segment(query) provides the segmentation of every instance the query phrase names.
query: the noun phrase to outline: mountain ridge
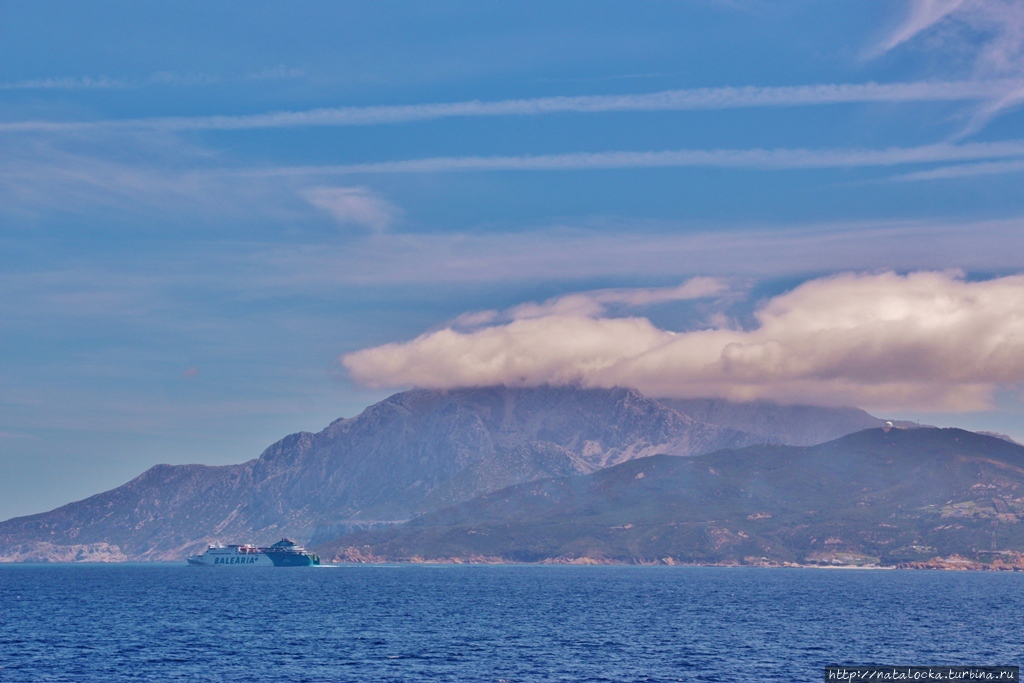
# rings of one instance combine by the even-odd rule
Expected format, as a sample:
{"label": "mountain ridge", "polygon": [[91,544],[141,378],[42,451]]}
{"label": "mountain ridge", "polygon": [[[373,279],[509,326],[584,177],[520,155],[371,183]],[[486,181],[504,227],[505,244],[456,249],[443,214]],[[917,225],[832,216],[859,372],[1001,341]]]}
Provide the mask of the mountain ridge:
{"label": "mountain ridge", "polygon": [[177,559],[216,540],[270,542],[286,534],[305,541],[346,525],[357,527],[405,519],[513,484],[538,478],[587,473],[615,463],[660,452],[688,455],[757,442],[759,438],[732,429],[703,424],[631,389],[531,388],[492,387],[477,389],[401,392],[367,408],[358,417],[337,419],[318,433],[302,432],[289,435],[268,447],[258,458],[234,466],[158,465],[119,487],[44,513],[0,522],[0,557],[24,557],[26,544],[44,543],[56,548],[54,555],[66,556],[65,547],[80,546],[99,556],[104,543],[133,560]]}
{"label": "mountain ridge", "polygon": [[[792,404],[782,404],[761,400],[738,403],[724,399],[704,398],[685,399],[671,398],[658,398],[659,402],[704,423],[726,427],[757,435],[769,443],[800,446],[808,446],[830,441],[861,430],[884,426],[888,421],[871,415],[860,408],[848,407],[826,407]],[[892,421],[896,427],[917,428],[921,425],[904,421]]]}
{"label": "mountain ridge", "polygon": [[658,456],[634,460],[581,477],[538,480],[483,495],[465,503],[424,515],[399,528],[348,535],[318,548],[324,556],[340,561],[474,561],[545,562],[940,566],[952,556],[977,567],[1024,568],[1024,447],[964,430],[927,428],[918,430],[869,429],[812,447],[761,445],[685,458]]}
{"label": "mountain ridge", "polygon": [[[701,421],[630,388],[588,389],[577,387],[485,387],[442,391],[418,390],[398,393],[365,409],[359,416],[336,419],[319,432],[299,432],[279,439],[254,460],[232,465],[158,465],[121,486],[47,512],[0,522],[0,561],[78,557],[94,559],[177,560],[214,542],[274,542],[282,536],[320,543],[352,531],[385,527],[513,485],[546,478],[584,475],[639,458],[663,454],[690,456],[787,438],[806,439],[821,427],[806,419],[808,407],[718,404],[718,415],[732,412],[731,424],[743,424],[743,410],[757,412],[746,424],[764,423],[772,428],[759,434]],[[824,409],[836,425],[867,419],[882,422],[865,413]]]}

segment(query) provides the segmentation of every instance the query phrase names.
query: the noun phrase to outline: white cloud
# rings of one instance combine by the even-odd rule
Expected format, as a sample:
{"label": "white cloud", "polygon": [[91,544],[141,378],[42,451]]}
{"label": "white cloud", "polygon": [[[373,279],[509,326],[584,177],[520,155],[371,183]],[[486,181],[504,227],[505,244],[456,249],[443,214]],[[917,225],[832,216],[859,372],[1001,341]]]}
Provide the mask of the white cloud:
{"label": "white cloud", "polygon": [[1013,161],[987,162],[974,164],[967,164],[948,166],[896,176],[894,176],[889,180],[904,181],[919,181],[951,179],[989,175],[997,175],[1024,171],[1024,160],[1015,160]]}
{"label": "white cloud", "polygon": [[706,150],[688,149],[644,152],[622,151],[556,154],[552,155],[441,157],[333,166],[283,167],[237,172],[254,176],[286,176],[376,173],[429,173],[475,171],[541,171],[607,169],[691,167],[733,168],[759,170],[870,167],[988,159],[1024,156],[1024,140],[1011,140],[999,142],[952,144],[945,143],[912,147],[894,147],[883,149],[720,149]]}
{"label": "white cloud", "polygon": [[956,135],[953,139],[962,139],[981,131],[987,124],[1003,112],[1014,108],[1024,101],[1024,85],[998,98],[991,101],[979,108],[971,118],[966,127]]}
{"label": "white cloud", "polygon": [[444,388],[497,384],[534,385],[578,382],[588,386],[633,386],[654,396],[720,396],[735,399],[763,398],[831,404],[857,404],[886,409],[973,410],[988,408],[997,387],[1024,383],[1024,275],[970,283],[955,272],[926,272],[903,274],[846,274],[812,280],[761,305],[756,313],[757,325],[748,331],[715,326],[683,334],[660,329],[644,318],[601,318],[557,312],[463,333],[450,328],[425,334],[410,342],[389,344],[345,355],[341,360],[356,381],[372,387],[414,386]]}
{"label": "white cloud", "polygon": [[[752,86],[686,89],[626,95],[565,96],[494,101],[471,100],[462,102],[327,108],[234,116],[222,115],[67,122],[35,120],[1,122],[0,132],[58,132],[101,128],[155,129],[164,131],[257,129],[320,126],[354,126],[379,125],[464,117],[534,116],[558,113],[594,113],[603,112],[715,110],[766,107],[814,106],[846,103],[996,100],[1020,87],[1020,80],[989,80],[843,84],[824,84],[770,87]],[[272,69],[259,77],[298,77],[302,72],[292,69]]]}
{"label": "white cloud", "polygon": [[160,71],[150,74],[145,80],[146,83],[158,85],[185,86],[201,86],[217,84],[221,82],[221,77],[215,74],[191,72],[192,73],[180,73],[172,71]]}
{"label": "white cloud", "polygon": [[872,55],[882,54],[912,39],[940,22],[963,5],[965,0],[911,0],[908,14],[905,21],[871,51]]}
{"label": "white cloud", "polygon": [[[250,269],[249,287],[272,281],[280,286],[321,288],[356,283],[448,283],[550,281],[578,278],[636,277],[678,280],[685,274],[752,277],[886,267],[904,270],[956,267],[988,273],[1021,268],[1020,235],[1024,225],[1020,216],[997,221],[957,220],[889,220],[788,225],[769,222],[713,223],[584,217],[494,231],[417,232],[358,230],[358,239],[336,243],[283,245],[270,238],[282,225],[304,222],[319,211],[301,193],[315,187],[332,187],[330,176],[254,173],[208,167],[217,161],[175,139],[162,143],[144,136],[143,140],[100,139],[96,145],[113,148],[122,143],[123,160],[67,153],[28,141],[6,147],[0,158],[0,216],[7,221],[103,212],[105,222],[131,220],[132,230],[144,231],[171,224],[209,235],[213,224],[243,222],[264,227],[219,255],[227,262]],[[1007,164],[1024,162],[1024,142],[988,146],[966,145],[965,157],[1014,153]],[[373,224],[381,226],[381,216],[396,216],[387,210],[378,213]]]}
{"label": "white cloud", "polygon": [[912,0],[906,21],[870,51],[870,56],[878,56],[926,34],[934,36],[939,50],[952,54],[970,54],[973,58],[974,78],[980,80],[1009,79],[1018,83],[1002,93],[989,98],[974,114],[968,124],[956,137],[963,138],[979,132],[996,116],[1024,102],[1024,23],[1024,4],[1019,0]]}
{"label": "white cloud", "polygon": [[[118,149],[115,156],[87,149],[71,152],[24,140],[12,141],[0,156],[0,214],[49,215],[78,212],[91,208],[102,208],[110,219],[115,213],[167,217],[189,215],[213,216],[267,214],[270,210],[279,213],[282,202],[271,202],[270,197],[280,199],[285,183],[243,182],[222,173],[210,173],[201,169],[209,163],[208,153],[178,141],[168,145],[163,139],[140,140],[130,136],[117,141],[101,138],[95,145]],[[289,193],[289,201],[294,205],[294,194]]]}
{"label": "white cloud", "polygon": [[[50,77],[0,83],[0,91],[11,90],[72,90],[95,89],[123,89],[136,88],[146,85],[207,85],[219,82],[219,77],[208,74],[182,74],[166,71],[158,71],[142,79],[134,78],[113,78],[106,76]],[[9,130],[62,130],[60,129],[79,130],[94,127],[109,127],[108,122],[80,123],[24,122],[28,126],[20,127],[19,122],[8,122],[0,126],[0,131],[4,131],[9,124],[14,126]],[[278,76],[276,70],[266,70],[260,74],[252,74],[251,78],[263,78],[292,76],[292,69]],[[37,128],[35,124],[44,124]]]}
{"label": "white cloud", "polygon": [[[1020,245],[1024,217],[983,222],[890,221],[855,224],[830,223],[792,227],[768,226],[694,231],[696,227],[677,224],[646,226],[624,221],[616,232],[553,227],[544,230],[504,233],[413,234],[396,232],[368,235],[357,244],[327,245],[266,246],[247,255],[245,265],[254,275],[245,286],[328,289],[348,284],[507,283],[614,277],[677,278],[683,273],[702,272],[729,278],[788,276],[859,269],[896,268],[903,270],[938,269],[954,266],[986,272],[1022,269]],[[486,324],[489,313],[464,325]],[[494,312],[492,320],[507,321],[509,316]]]}
{"label": "white cloud", "polygon": [[31,435],[26,434],[17,432],[5,431],[0,431],[0,439],[33,439],[38,438]]}
{"label": "white cloud", "polygon": [[[546,317],[554,315],[572,315],[594,317],[605,314],[609,305],[619,304],[630,307],[642,307],[660,303],[706,298],[722,295],[729,289],[725,280],[707,277],[695,277],[676,287],[662,288],[607,289],[566,295],[538,303],[525,303],[510,309],[507,313],[508,319],[517,320]],[[492,322],[494,318],[482,321],[486,323]]]}
{"label": "white cloud", "polygon": [[734,168],[769,172],[817,168],[876,168],[978,162],[972,170],[944,170],[912,172],[896,179],[920,180],[1014,171],[1024,159],[1024,140],[880,149],[690,149],[643,152],[621,151],[528,156],[473,157],[444,157],[337,166],[238,168],[212,167],[218,159],[200,148],[161,138],[127,136],[119,139],[102,137],[94,142],[97,148],[117,147],[126,158],[108,158],[101,149],[69,152],[31,140],[20,140],[6,148],[0,163],[0,213],[40,214],[102,206],[128,212],[193,212],[205,214],[278,216],[291,221],[299,215],[294,200],[296,194],[345,225],[358,225],[380,233],[401,219],[401,210],[370,190],[360,187],[332,186],[338,177],[362,174],[445,173],[480,171],[556,171],[657,168]]}
{"label": "white cloud", "polygon": [[983,43],[977,67],[982,74],[1006,74],[1019,77],[1024,71],[1024,4],[1018,0],[971,0],[965,6],[963,20],[976,30],[987,35],[989,39]]}
{"label": "white cloud", "polygon": [[58,90],[99,89],[119,89],[135,86],[134,82],[110,78],[105,76],[93,77],[80,77],[46,78],[0,83],[0,90]]}
{"label": "white cloud", "polygon": [[299,68],[291,67],[282,64],[275,67],[267,67],[260,71],[247,74],[244,78],[247,80],[272,80],[301,78],[305,76],[305,71]]}
{"label": "white cloud", "polygon": [[313,205],[328,212],[343,226],[358,226],[367,228],[374,232],[382,232],[388,229],[400,214],[399,209],[367,188],[357,187],[317,187],[303,192],[303,196]]}

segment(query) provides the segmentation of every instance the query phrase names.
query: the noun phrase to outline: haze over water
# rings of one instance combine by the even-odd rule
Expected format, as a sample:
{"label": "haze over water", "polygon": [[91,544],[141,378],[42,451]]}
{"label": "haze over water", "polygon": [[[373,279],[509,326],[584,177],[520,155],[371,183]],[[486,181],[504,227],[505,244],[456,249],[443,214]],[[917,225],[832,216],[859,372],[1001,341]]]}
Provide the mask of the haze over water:
{"label": "haze over water", "polygon": [[174,565],[0,566],[0,681],[177,681],[210,680],[313,681],[818,681],[826,664],[1021,665],[1020,625],[1024,622],[1024,574],[980,573],[648,567],[354,565],[319,569],[230,571]]}

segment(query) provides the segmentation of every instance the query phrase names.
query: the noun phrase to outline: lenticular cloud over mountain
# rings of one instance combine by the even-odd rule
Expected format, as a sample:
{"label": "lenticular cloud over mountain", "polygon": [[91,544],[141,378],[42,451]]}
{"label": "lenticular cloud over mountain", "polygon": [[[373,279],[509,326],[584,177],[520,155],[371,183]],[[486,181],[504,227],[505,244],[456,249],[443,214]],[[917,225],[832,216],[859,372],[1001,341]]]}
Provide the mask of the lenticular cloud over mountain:
{"label": "lenticular cloud over mountain", "polygon": [[[669,397],[712,396],[743,400],[761,398],[829,404],[857,404],[870,407],[967,411],[990,407],[996,388],[1024,383],[1024,275],[969,282],[959,272],[921,272],[902,275],[889,272],[877,274],[846,274],[811,280],[758,306],[753,326],[743,330],[719,321],[696,331],[676,332],[659,328],[644,316],[609,317],[603,308],[542,306],[543,315],[494,319],[508,321],[466,331],[454,326],[421,335],[412,341],[388,344],[345,355],[341,360],[355,380],[372,387],[412,386],[442,388],[504,384],[520,386],[576,383],[594,387],[633,386],[650,395]],[[706,297],[719,290],[708,287]]]}

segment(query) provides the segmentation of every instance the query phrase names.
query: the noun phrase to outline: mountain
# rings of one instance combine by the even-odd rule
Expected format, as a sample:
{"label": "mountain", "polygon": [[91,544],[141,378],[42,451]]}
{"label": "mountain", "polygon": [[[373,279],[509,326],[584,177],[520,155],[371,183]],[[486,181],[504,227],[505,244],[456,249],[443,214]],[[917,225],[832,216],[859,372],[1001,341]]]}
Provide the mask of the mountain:
{"label": "mountain", "polygon": [[[749,433],[768,443],[785,445],[808,446],[827,442],[858,431],[885,426],[886,420],[875,417],[863,410],[851,407],[825,407],[802,405],[786,405],[765,401],[736,402],[723,399],[696,398],[692,399],[659,398],[659,402],[698,421]],[[910,428],[918,427],[915,423],[896,421],[895,426]]]}
{"label": "mountain", "polygon": [[543,478],[583,474],[652,454],[692,455],[760,442],[759,438],[731,428],[705,424],[632,390],[561,387],[519,388],[496,387],[445,391],[411,391],[391,396],[354,418],[337,420],[319,433],[295,433],[270,446],[259,458],[239,465],[215,467],[192,465],[154,467],[121,487],[46,513],[0,522],[0,559],[60,559],[70,557],[145,560],[178,559],[214,540],[266,543],[287,535],[305,541],[334,537],[352,529],[393,523],[515,484]]}
{"label": "mountain", "polygon": [[1024,567],[1024,448],[1000,439],[956,429],[870,429],[813,447],[755,446],[688,458],[657,456],[630,461],[586,476],[552,478],[514,486],[416,519],[398,528],[353,533],[319,548],[322,555],[340,560],[423,560],[553,562],[888,564]]}

